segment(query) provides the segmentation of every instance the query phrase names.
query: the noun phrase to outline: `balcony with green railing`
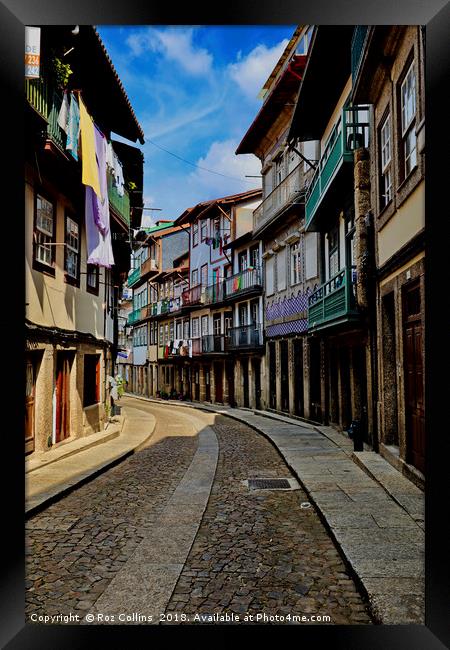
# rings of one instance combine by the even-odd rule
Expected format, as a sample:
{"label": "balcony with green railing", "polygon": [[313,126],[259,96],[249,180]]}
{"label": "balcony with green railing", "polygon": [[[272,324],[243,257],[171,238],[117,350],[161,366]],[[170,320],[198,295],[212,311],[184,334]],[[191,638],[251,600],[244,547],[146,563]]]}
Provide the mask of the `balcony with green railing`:
{"label": "balcony with green railing", "polygon": [[346,267],[312,293],[308,300],[308,331],[313,331],[341,323],[358,319],[359,313],[357,307],[355,295],[354,269],[350,267]]}
{"label": "balcony with green railing", "polygon": [[114,183],[112,174],[108,172],[107,175],[109,205],[123,222],[128,226],[130,223],[130,201],[129,194],[125,188],[122,196],[119,195],[118,190]]}
{"label": "balcony with green railing", "polygon": [[[360,147],[368,147],[369,141],[369,106],[351,106],[343,109],[341,115],[333,128],[327,141],[322,155],[305,196],[305,229],[309,231],[321,230],[320,216],[325,203],[325,199],[334,182],[348,163],[353,164],[353,151]],[[353,178],[351,172],[352,168],[349,164],[347,168],[349,178]]]}
{"label": "balcony with green railing", "polygon": [[48,138],[64,152],[66,135],[57,122],[62,102],[62,94],[54,90],[45,78],[36,79],[25,79],[25,89],[26,97],[30,105],[47,123],[46,129]]}
{"label": "balcony with green railing", "polygon": [[127,324],[131,325],[136,323],[137,322],[141,319],[141,308],[134,310],[128,315],[128,319]]}
{"label": "balcony with green railing", "polygon": [[141,271],[140,267],[137,267],[137,268],[133,270],[131,274],[129,275],[127,284],[129,288],[130,287],[134,286],[139,280],[141,276]]}
{"label": "balcony with green railing", "polygon": [[351,57],[352,79],[353,83],[354,83],[358,75],[365,48],[366,40],[369,30],[369,26],[355,26],[351,46]]}

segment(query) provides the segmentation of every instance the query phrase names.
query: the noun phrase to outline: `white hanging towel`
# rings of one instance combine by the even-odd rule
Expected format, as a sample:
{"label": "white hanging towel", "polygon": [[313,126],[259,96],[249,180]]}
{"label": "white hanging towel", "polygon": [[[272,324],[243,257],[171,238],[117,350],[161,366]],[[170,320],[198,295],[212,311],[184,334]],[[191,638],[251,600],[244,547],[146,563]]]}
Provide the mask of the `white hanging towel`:
{"label": "white hanging towel", "polygon": [[57,122],[61,129],[68,135],[69,111],[69,104],[68,95],[67,91],[65,91],[58,118]]}

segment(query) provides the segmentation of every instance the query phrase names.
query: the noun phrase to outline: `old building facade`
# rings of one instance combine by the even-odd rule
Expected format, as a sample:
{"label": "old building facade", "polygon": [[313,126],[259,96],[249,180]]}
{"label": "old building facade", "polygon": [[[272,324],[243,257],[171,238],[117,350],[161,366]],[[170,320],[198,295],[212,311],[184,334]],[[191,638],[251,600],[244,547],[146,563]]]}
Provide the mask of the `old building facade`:
{"label": "old building facade", "polygon": [[[366,188],[367,202],[373,221],[374,250],[376,274],[376,338],[378,373],[377,413],[379,450],[390,462],[422,484],[425,470],[424,338],[425,328],[424,303],[425,248],[424,243],[425,221],[424,185],[425,119],[424,72],[424,30],[419,26],[395,27],[360,27],[356,29],[353,41],[353,102],[358,103],[367,102],[373,105],[373,136],[367,153],[369,182]],[[381,67],[375,62],[381,52],[385,63]]]}
{"label": "old building facade", "polygon": [[[131,181],[137,189],[142,189],[142,154],[133,146],[111,142],[111,131],[132,141],[143,140],[143,134],[115,70],[95,29],[85,26],[74,37],[69,28],[41,28],[41,78],[26,79],[26,164],[25,173],[26,259],[26,395],[25,450],[30,455],[42,453],[51,447],[100,430],[104,421],[109,392],[107,376],[113,374],[118,338],[117,305],[120,287],[129,267],[129,246],[126,242],[130,225],[139,224],[141,199],[131,199],[128,190]],[[98,218],[105,219],[101,230],[87,220],[87,184],[83,182],[88,155],[88,145],[79,146],[77,130],[71,131],[72,122],[64,122],[62,106],[66,100],[70,104],[69,121],[85,109],[85,123],[81,122],[81,138],[85,137],[88,130],[107,148],[121,172],[121,183],[109,168],[104,177],[98,169],[100,185],[97,189],[110,206]],[[58,56],[74,45],[73,56],[67,58],[72,73],[69,82],[58,77],[55,71]],[[95,58],[98,67],[91,68],[85,64]],[[69,147],[69,137],[76,134]]]}

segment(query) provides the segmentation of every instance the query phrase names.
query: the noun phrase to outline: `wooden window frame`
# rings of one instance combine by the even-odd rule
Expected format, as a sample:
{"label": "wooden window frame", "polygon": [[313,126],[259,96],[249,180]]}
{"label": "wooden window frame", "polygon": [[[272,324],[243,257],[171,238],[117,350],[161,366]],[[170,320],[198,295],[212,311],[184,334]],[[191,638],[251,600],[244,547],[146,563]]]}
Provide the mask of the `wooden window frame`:
{"label": "wooden window frame", "polygon": [[[32,254],[33,260],[32,268],[38,271],[49,275],[55,278],[55,269],[56,245],[55,247],[56,239],[57,205],[56,201],[52,200],[48,194],[40,188],[36,188],[34,194],[34,204],[33,227],[33,250]],[[53,211],[53,231],[51,241],[49,242],[51,255],[51,264],[49,265],[36,258],[38,246],[37,240],[38,232],[42,232],[37,228],[37,204],[38,196],[51,204]]]}
{"label": "wooden window frame", "polygon": [[199,233],[198,222],[195,222],[192,226],[192,247],[196,247],[198,245],[199,241]]}
{"label": "wooden window frame", "polygon": [[[379,208],[381,212],[393,201],[394,191],[393,179],[394,175],[393,170],[393,164],[392,149],[393,145],[392,130],[392,119],[390,111],[387,111],[380,124],[379,129],[379,168],[380,188],[379,197],[380,201]],[[388,137],[383,141],[383,134],[389,122]],[[384,161],[384,152],[387,147],[389,150],[389,159]],[[387,187],[385,178],[388,173],[391,181],[387,190]]]}
{"label": "wooden window frame", "polygon": [[203,219],[200,223],[200,242],[204,242],[208,236],[208,230],[207,225],[208,227],[208,221],[207,219]]}
{"label": "wooden window frame", "polygon": [[[401,77],[398,84],[399,118],[400,160],[401,158],[400,174],[400,184],[407,180],[413,173],[418,166],[418,158],[417,137],[415,131],[417,119],[418,104],[417,97],[417,78],[415,66],[415,60],[412,56],[405,67],[406,72]],[[403,88],[410,74],[412,72],[414,83],[414,91],[413,95],[414,101],[414,113],[412,118],[405,124],[403,122]],[[406,150],[406,144],[407,140],[411,135],[414,137],[415,145],[412,151],[415,151],[415,163],[407,172],[406,165],[407,161]],[[411,154],[407,157],[411,158]]]}
{"label": "wooden window frame", "polygon": [[[99,266],[91,264],[87,264],[86,277],[86,290],[87,292],[97,296],[99,295],[99,279],[100,275]],[[96,282],[95,286],[89,285],[89,274],[95,269],[95,276]]]}
{"label": "wooden window frame", "polygon": [[[69,284],[76,287],[80,288],[80,269],[81,247],[81,227],[80,220],[76,218],[69,210],[65,210],[64,223],[64,271],[65,283]],[[76,264],[76,277],[69,274],[67,270],[67,263],[69,250],[68,237],[68,222],[69,218],[77,226],[78,232],[78,248],[76,252],[77,257]]]}

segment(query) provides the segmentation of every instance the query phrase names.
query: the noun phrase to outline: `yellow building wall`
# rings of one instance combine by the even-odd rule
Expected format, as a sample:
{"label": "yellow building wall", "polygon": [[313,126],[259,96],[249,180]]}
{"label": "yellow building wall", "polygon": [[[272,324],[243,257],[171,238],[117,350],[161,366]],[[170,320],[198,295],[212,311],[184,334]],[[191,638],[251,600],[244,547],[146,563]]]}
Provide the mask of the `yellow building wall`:
{"label": "yellow building wall", "polygon": [[[105,325],[103,304],[105,300],[105,269],[100,268],[99,281],[99,296],[86,292],[86,243],[84,223],[82,223],[81,234],[80,288],[65,283],[64,274],[64,245],[57,245],[55,253],[55,278],[32,269],[34,205],[34,187],[28,181],[25,185],[25,210],[26,222],[25,231],[26,253],[25,257],[26,317],[35,324],[50,327],[54,326],[64,329],[93,334],[98,339],[104,338]],[[56,227],[56,242],[64,243],[65,209],[73,207],[60,195],[57,200],[56,207],[57,220]],[[106,331],[111,330],[110,324],[106,322]]]}
{"label": "yellow building wall", "polygon": [[378,263],[380,267],[409,241],[425,227],[425,183],[421,182],[416,189],[401,206],[378,234]]}

